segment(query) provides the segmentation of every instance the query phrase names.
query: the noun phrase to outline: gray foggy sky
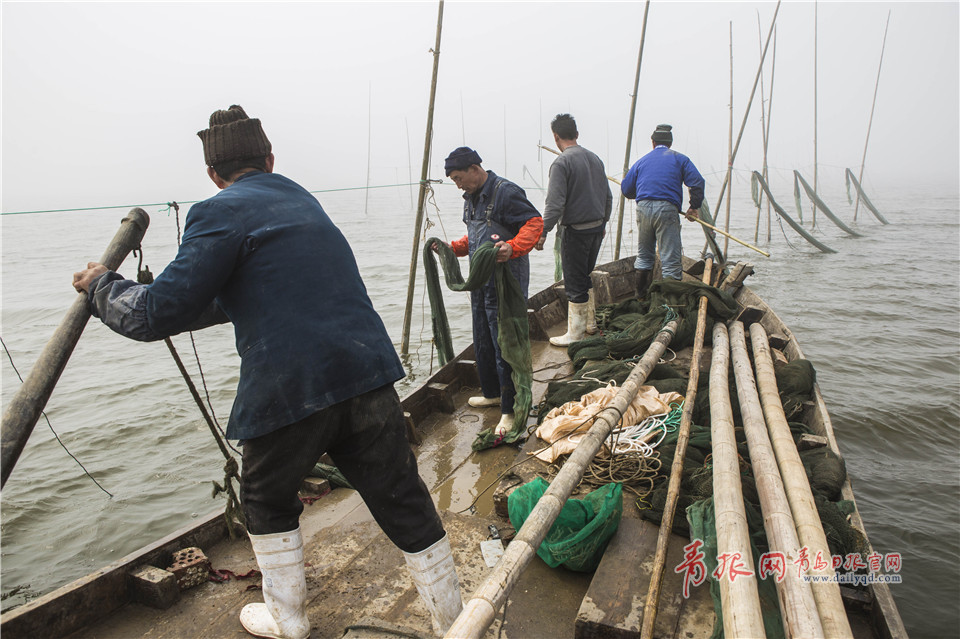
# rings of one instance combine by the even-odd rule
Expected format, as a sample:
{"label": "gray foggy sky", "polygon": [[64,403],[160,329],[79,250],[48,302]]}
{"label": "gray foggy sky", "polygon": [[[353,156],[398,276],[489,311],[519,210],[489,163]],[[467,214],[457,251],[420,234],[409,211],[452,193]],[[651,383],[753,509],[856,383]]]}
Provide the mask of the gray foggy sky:
{"label": "gray foggy sky", "polygon": [[[367,180],[368,112],[371,120],[371,184],[391,184],[419,178],[438,9],[437,2],[66,3],[2,2],[2,200],[3,212],[205,199],[215,190],[204,173],[198,132],[212,110],[238,103],[261,120],[277,154],[277,170],[312,190],[362,186]],[[769,164],[784,172],[799,168],[812,183],[814,152],[814,14],[818,13],[818,154],[821,184],[842,184],[844,166],[859,171],[888,11],[891,17],[866,165],[865,183],[878,185],[907,181],[958,189],[958,2],[784,2],[779,9]],[[644,2],[446,2],[444,11],[431,178],[441,178],[443,156],[463,142],[478,149],[487,167],[529,186],[523,166],[541,181],[538,140],[550,141],[549,120],[558,112],[572,112],[578,120],[581,143],[601,155],[614,175],[621,171]],[[631,158],[648,151],[650,130],[661,121],[675,125],[675,148],[689,154],[715,188],[707,197],[713,202],[727,157],[730,80],[730,25],[733,21],[734,136],[740,127],[775,2],[651,2]],[[735,166],[743,172],[761,168],[759,88]],[[764,89],[769,94],[772,45],[765,64]]]}

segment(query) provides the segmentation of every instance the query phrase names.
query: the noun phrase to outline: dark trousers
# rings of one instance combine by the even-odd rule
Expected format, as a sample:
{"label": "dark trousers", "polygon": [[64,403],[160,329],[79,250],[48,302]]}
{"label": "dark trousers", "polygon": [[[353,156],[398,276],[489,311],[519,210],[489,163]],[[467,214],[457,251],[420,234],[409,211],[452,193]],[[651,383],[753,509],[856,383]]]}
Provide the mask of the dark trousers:
{"label": "dark trousers", "polygon": [[378,389],[328,407],[305,419],[262,436],[243,441],[243,466],[241,494],[248,533],[258,535],[290,531],[298,527],[303,506],[298,497],[298,488],[324,452],[329,453],[337,467],[359,493],[383,531],[404,552],[420,552],[440,540],[445,533],[429,491],[419,475],[416,460],[405,437],[405,424],[398,396],[391,383]]}
{"label": "dark trousers", "polygon": [[[479,289],[471,291],[472,326],[475,352],[475,359],[482,392],[485,397],[501,397],[501,413],[508,414],[513,412],[515,389],[511,377],[512,369],[502,356],[498,342],[498,313],[499,301],[496,289],[495,278],[491,277],[490,281]],[[518,260],[512,260],[506,263],[519,285],[525,299],[528,295],[529,275],[529,263]]]}
{"label": "dark trousers", "polygon": [[577,230],[570,227],[564,227],[561,236],[561,257],[565,291],[570,302],[579,303],[587,302],[589,291],[592,287],[590,275],[596,265],[604,234],[604,225],[585,230]]}
{"label": "dark trousers", "polygon": [[502,356],[498,342],[498,299],[495,286],[489,284],[471,292],[472,322],[476,364],[482,392],[485,397],[501,397],[501,412],[505,414],[512,413],[515,396],[515,388],[511,379],[512,369]]}

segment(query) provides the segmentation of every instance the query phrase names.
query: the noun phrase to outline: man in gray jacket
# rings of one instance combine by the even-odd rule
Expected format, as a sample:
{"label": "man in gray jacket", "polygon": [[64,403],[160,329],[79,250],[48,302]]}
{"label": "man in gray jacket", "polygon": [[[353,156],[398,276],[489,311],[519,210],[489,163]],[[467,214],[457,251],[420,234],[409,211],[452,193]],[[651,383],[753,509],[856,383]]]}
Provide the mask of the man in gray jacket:
{"label": "man in gray jacket", "polygon": [[550,124],[556,145],[561,153],[551,166],[543,220],[543,232],[536,246],[537,250],[542,250],[549,231],[559,224],[560,232],[560,251],[565,288],[568,301],[568,328],[564,335],[550,338],[551,344],[564,347],[596,331],[594,294],[590,274],[595,266],[612,208],[612,195],[602,162],[598,156],[578,144],[578,132],[574,118],[569,114],[558,114]]}

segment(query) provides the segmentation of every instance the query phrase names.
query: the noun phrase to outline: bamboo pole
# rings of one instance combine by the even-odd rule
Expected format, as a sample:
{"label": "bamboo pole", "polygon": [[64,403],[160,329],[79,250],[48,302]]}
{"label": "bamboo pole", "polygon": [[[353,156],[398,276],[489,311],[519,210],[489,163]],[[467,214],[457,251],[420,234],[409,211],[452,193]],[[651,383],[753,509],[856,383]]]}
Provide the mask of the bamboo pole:
{"label": "bamboo pole", "polygon": [[608,407],[599,414],[594,424],[565,463],[510,544],[496,566],[474,593],[445,635],[449,639],[469,639],[482,637],[493,621],[497,610],[504,604],[511,590],[519,579],[523,569],[532,559],[569,496],[579,483],[587,467],[615,426],[643,383],[667,348],[679,324],[679,320],[672,320],[660,331]]}
{"label": "bamboo pole", "polygon": [[[731,154],[730,164],[735,160],[744,131],[761,73],[764,61],[776,21],[776,20],[782,0],[778,0],[761,58],[743,119],[734,149]],[[723,200],[723,195],[730,177],[729,172],[725,179],[720,191],[720,197],[714,211],[719,211]]]}
{"label": "bamboo pole", "polygon": [[[627,173],[630,167],[630,156],[633,134],[637,98],[647,22],[650,0],[646,0],[645,6],[635,79],[632,96],[623,168],[623,176]],[[621,191],[618,206],[618,221],[614,254],[614,260],[619,259],[622,236],[625,197]]]}
{"label": "bamboo pole", "polygon": [[[814,164],[813,187],[814,193],[817,193],[818,183],[818,162],[817,139],[817,64],[818,4],[817,0],[815,0],[814,57],[814,89],[813,93],[814,111],[814,134],[813,138],[814,150]],[[816,215],[817,207],[815,203],[812,206],[812,221],[811,228],[816,228]]]}
{"label": "bamboo pole", "polygon": [[368,89],[368,156],[366,182],[364,214],[367,215],[368,211],[368,207],[370,187],[371,157],[372,135],[372,82],[370,82]]}
{"label": "bamboo pole", "polygon": [[800,545],[794,522],[777,466],[775,456],[768,436],[745,342],[744,328],[741,322],[737,321],[730,324],[729,331],[733,363],[741,414],[762,511],[770,551],[784,554],[785,578],[776,585],[786,637],[825,637],[810,584],[799,577],[795,562],[799,559]]}
{"label": "bamboo pole", "polygon": [[[776,37],[776,30],[774,30],[773,47],[771,67],[771,88],[768,106],[765,143],[765,154],[766,154],[766,144],[768,144],[770,137],[770,127],[772,112],[772,102],[774,89],[775,71]],[[769,244],[771,240],[771,203],[768,196],[767,205],[767,231],[766,240]],[[768,172],[766,160],[766,155],[765,156],[763,172],[764,181],[768,180]]]}
{"label": "bamboo pole", "polygon": [[401,344],[401,354],[406,355],[409,351],[410,331],[420,237],[424,214],[427,192],[427,184],[433,129],[433,120],[439,63],[444,0],[439,0],[435,47],[432,50],[434,59],[425,136],[417,210],[411,258],[409,269],[407,297],[405,305]]}
{"label": "bamboo pole", "polygon": [[[880,74],[882,67],[882,62],[885,49],[885,43],[889,26],[891,12],[889,10],[886,23],[882,46],[880,59],[871,110],[865,144],[858,180],[862,185],[865,162],[874,113],[879,84]],[[853,219],[856,221],[860,202],[859,192]]]}
{"label": "bamboo pole", "polygon": [[[730,239],[767,257],[770,257],[770,253],[739,239],[731,234],[712,225],[698,218],[692,219],[706,228],[714,231]],[[556,155],[561,155],[557,150],[542,145],[538,145],[539,148],[550,152]],[[608,175],[607,179],[615,184],[620,185],[620,180]]]}
{"label": "bamboo pole", "polygon": [[704,227],[712,230],[730,239],[767,257],[770,257],[770,253],[767,252],[737,238],[731,234],[697,218],[693,219]]}
{"label": "bamboo pole", "polygon": [[[800,543],[808,549],[810,557],[810,573],[832,579],[835,573],[831,564],[831,554],[805,470],[785,416],[780,398],[767,335],[761,324],[755,323],[750,326],[753,356],[762,408],[770,438],[796,527]],[[832,581],[825,583],[814,581],[811,586],[825,635],[832,638],[853,637],[846,615],[838,583]],[[823,568],[817,570],[815,560],[818,555],[824,560]]]}
{"label": "bamboo pole", "polygon": [[[666,499],[659,528],[657,544],[641,625],[641,639],[652,639],[662,583],[662,579],[673,522],[682,479],[684,459],[688,443],[693,410],[697,392],[700,365],[706,327],[707,297],[702,295],[699,299],[696,329],[687,387],[678,435],[677,443],[671,468]],[[713,259],[707,257],[702,282],[709,284],[711,280]]]}
{"label": "bamboo pole", "polygon": [[[734,89],[733,44],[733,40],[732,21],[729,21],[730,71],[730,92],[728,138],[728,168],[726,180],[727,184],[727,197],[724,230],[729,232],[730,214],[730,204],[732,197],[732,183],[731,176],[733,168],[733,154],[732,147],[733,125]],[[729,240],[725,236],[723,252],[727,256]]]}
{"label": "bamboo pole", "polygon": [[[760,81],[761,103],[761,127],[763,150],[763,154],[762,171],[765,178],[767,173],[767,157],[768,143],[767,130],[765,120],[765,99],[763,77],[761,72]],[[759,232],[761,212],[761,205],[763,198],[763,193],[761,192],[757,200],[757,210],[754,243],[759,243]],[[757,13],[758,23],[758,43],[762,53],[763,42],[760,15],[758,9]]]}
{"label": "bamboo pole", "polygon": [[[87,293],[80,293],[76,298],[39,356],[27,377],[4,411],[0,436],[0,487],[5,484],[30,436],[90,317]],[[149,224],[149,217],[141,208],[134,208],[127,215],[99,261],[110,270],[117,270],[129,252],[138,248]]]}
{"label": "bamboo pole", "polygon": [[739,638],[753,639],[765,636],[749,533],[742,492],[741,478],[728,381],[729,359],[729,340],[725,324],[717,321],[713,330],[713,346],[709,388],[713,466],[713,485],[718,554],[740,555],[751,575],[741,575],[732,581],[726,578],[719,579],[720,588],[724,636],[729,639]]}

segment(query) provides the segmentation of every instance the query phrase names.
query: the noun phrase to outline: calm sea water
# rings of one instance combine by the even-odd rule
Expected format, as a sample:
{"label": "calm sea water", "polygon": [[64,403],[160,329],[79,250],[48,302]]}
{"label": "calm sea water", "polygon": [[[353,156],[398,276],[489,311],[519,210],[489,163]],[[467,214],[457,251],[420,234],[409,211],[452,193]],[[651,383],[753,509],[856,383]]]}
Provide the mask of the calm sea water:
{"label": "calm sea water", "polygon": [[[852,240],[819,214],[816,237],[840,252],[822,255],[774,217],[771,242],[765,240],[765,209],[759,244],[773,253],[770,260],[730,242],[730,257],[752,261],[758,271],[748,282],[794,330],[807,357],[814,363],[871,541],[880,552],[903,554],[903,583],[891,587],[909,631],[916,637],[960,635],[960,364],[960,221],[957,185],[868,185],[868,192],[891,224],[884,227],[863,207],[853,223],[839,168],[835,185],[821,173],[822,194],[835,213],[865,236]],[[4,610],[64,584],[173,531],[223,504],[211,498],[211,480],[222,481],[222,458],[164,345],[126,341],[94,321],[87,327],[45,411],[62,442],[114,497],[106,496],[65,452],[42,418],[2,493],[2,586]],[[70,285],[71,273],[100,255],[126,211],[111,210],[2,217],[2,337],[24,377],[76,295]],[[317,195],[351,243],[371,297],[399,350],[414,221],[415,196],[407,186],[371,191],[368,206],[361,191]],[[235,392],[239,364],[230,327],[216,327],[194,335],[214,411],[225,421]],[[402,395],[424,381],[433,368],[428,303],[421,285],[415,292],[408,377],[397,386]],[[176,219],[166,211],[148,210],[153,221],[144,241],[145,262],[157,274],[176,253]],[[428,234],[452,239],[463,235],[459,194],[449,185],[438,186]],[[736,181],[731,232],[753,241],[755,214],[746,180]],[[457,349],[470,340],[468,296],[448,292],[447,301]],[[534,253],[531,292],[552,283],[553,256]],[[2,398],[6,405],[20,384],[6,356],[2,363]],[[703,245],[702,234],[692,223],[684,223],[685,253],[696,254]],[[173,339],[199,385],[199,373],[188,336]],[[789,182],[773,185],[781,203],[794,215]],[[634,243],[629,202],[624,247]],[[136,263],[130,257],[120,272],[133,277]],[[600,259],[612,259],[611,232]],[[530,199],[542,209],[542,193],[530,189]],[[711,204],[719,185],[707,185]]]}

